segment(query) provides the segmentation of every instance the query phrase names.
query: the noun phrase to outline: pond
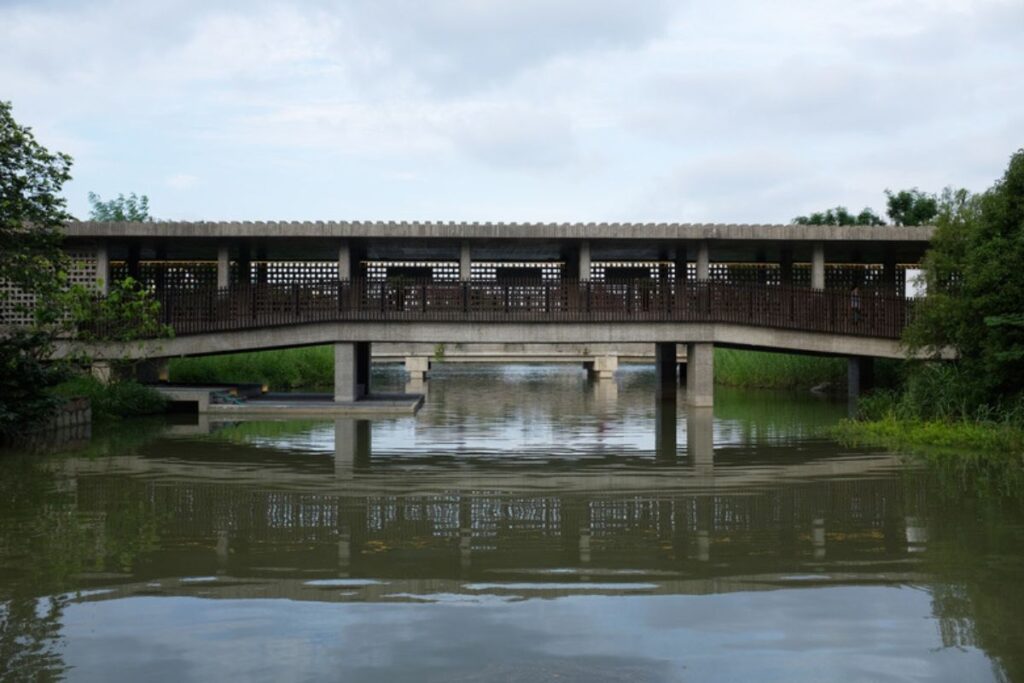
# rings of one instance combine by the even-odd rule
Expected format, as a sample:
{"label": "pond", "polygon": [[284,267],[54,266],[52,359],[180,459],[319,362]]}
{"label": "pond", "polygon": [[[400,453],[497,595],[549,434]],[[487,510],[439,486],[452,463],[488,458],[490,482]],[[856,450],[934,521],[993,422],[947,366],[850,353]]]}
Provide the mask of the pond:
{"label": "pond", "polygon": [[[118,423],[65,452],[0,455],[0,680],[65,678],[78,681],[321,680],[368,681],[809,681],[1024,680],[1024,508],[1019,494],[996,481],[933,467],[882,450],[844,447],[824,437],[824,430],[846,415],[847,406],[808,395],[717,389],[715,410],[687,410],[683,394],[658,397],[651,369],[626,366],[615,381],[596,382],[567,366],[444,366],[426,383],[427,403],[416,417],[373,420],[212,422],[192,416]],[[375,384],[386,389],[404,386],[400,370],[375,368]]]}

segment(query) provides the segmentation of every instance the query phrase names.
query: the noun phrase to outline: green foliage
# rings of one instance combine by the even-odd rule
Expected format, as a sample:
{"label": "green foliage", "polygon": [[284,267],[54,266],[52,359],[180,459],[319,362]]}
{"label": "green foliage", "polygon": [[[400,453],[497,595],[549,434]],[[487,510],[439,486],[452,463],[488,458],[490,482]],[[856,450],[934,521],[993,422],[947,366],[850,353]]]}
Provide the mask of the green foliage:
{"label": "green foliage", "polygon": [[832,431],[832,435],[842,443],[853,446],[874,445],[937,458],[981,457],[1003,459],[1014,462],[1019,469],[1024,463],[1024,430],[1010,422],[957,422],[917,420],[903,420],[890,413],[878,420],[866,421],[843,420]]}
{"label": "green foliage", "polygon": [[90,219],[95,221],[116,222],[143,222],[152,220],[149,211],[149,201],[146,195],[138,195],[132,193],[126,197],[124,194],[119,194],[117,198],[105,201],[96,193],[90,192],[88,198],[91,207],[90,214]]}
{"label": "green foliage", "polygon": [[928,225],[939,214],[939,198],[932,194],[922,192],[916,188],[909,190],[904,190],[894,193],[888,190],[884,191],[887,198],[887,214],[894,225],[901,226]]}
{"label": "green foliage", "polygon": [[0,101],[0,278],[36,294],[40,305],[49,305],[48,298],[60,290],[65,278],[66,258],[60,247],[63,224],[72,218],[65,208],[65,201],[59,194],[64,183],[70,179],[71,158],[66,154],[52,154],[36,141],[29,128],[20,126],[13,118],[11,103]]}
{"label": "green foliage", "polygon": [[106,297],[97,297],[94,292],[82,287],[72,287],[67,292],[67,306],[71,313],[71,319],[74,323],[77,339],[85,342],[100,340],[128,342],[142,339],[163,338],[173,336],[173,328],[160,322],[160,304],[149,290],[142,287],[132,277],[127,277],[111,284]]}
{"label": "green foliage", "polygon": [[55,388],[53,393],[57,396],[68,397],[84,396],[91,400],[94,419],[112,419],[156,414],[164,411],[167,402],[162,395],[150,387],[128,380],[104,384],[92,376],[81,375],[68,380]]}
{"label": "green foliage", "polygon": [[959,352],[964,376],[972,388],[971,400],[982,402],[994,409],[1021,395],[1024,366],[1024,263],[1024,150],[1019,150],[1011,159],[1003,178],[984,194],[973,196],[965,191],[945,193],[940,202],[936,233],[930,250],[923,263],[929,295],[918,305],[913,323],[906,332],[905,339],[911,348],[935,352],[950,345]]}
{"label": "green foliage", "polygon": [[30,430],[46,418],[62,401],[46,391],[66,379],[66,369],[64,365],[45,362],[45,355],[49,349],[49,335],[35,330],[16,330],[6,334],[0,347],[0,441],[7,440],[16,435]]}
{"label": "green foliage", "polygon": [[780,353],[724,349],[715,349],[715,363],[714,374],[716,383],[729,386],[739,386],[753,388],[806,389],[824,383],[838,384],[846,382],[846,363],[845,359]]}
{"label": "green foliage", "polygon": [[170,364],[171,381],[197,383],[265,383],[274,390],[284,390],[294,388],[327,387],[333,384],[334,359],[332,347],[328,346],[310,347],[203,357],[175,359]]}
{"label": "green foliage", "polygon": [[793,219],[792,223],[803,225],[859,226],[878,226],[886,224],[871,208],[864,208],[860,213],[855,215],[851,213],[843,206],[838,206],[821,212],[816,212],[806,216],[799,216]]}

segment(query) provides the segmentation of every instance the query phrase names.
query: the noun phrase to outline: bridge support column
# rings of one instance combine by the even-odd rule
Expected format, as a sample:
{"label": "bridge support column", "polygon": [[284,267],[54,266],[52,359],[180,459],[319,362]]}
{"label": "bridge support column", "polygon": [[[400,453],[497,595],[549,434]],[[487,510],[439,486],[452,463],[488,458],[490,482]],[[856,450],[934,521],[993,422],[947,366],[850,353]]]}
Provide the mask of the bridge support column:
{"label": "bridge support column", "polygon": [[217,287],[220,289],[227,289],[229,286],[230,260],[229,248],[226,244],[218,246],[217,263]]}
{"label": "bridge support column", "polygon": [[97,291],[104,296],[109,293],[110,277],[110,267],[109,252],[107,244],[103,243],[98,246],[96,252],[96,281]]}
{"label": "bridge support column", "polygon": [[609,355],[595,357],[593,364],[593,372],[597,379],[602,380],[612,379],[618,368],[618,356]]}
{"label": "bridge support column", "polygon": [[812,289],[822,290],[825,289],[825,257],[824,244],[820,242],[816,242],[812,248],[811,279],[811,285]]}
{"label": "bridge support column", "polygon": [[703,476],[709,476],[713,474],[713,410],[709,407],[691,407],[686,410],[686,450],[691,463],[697,468],[697,472]]}
{"label": "bridge support column", "polygon": [[851,399],[857,399],[863,392],[870,391],[874,385],[874,359],[870,357],[856,356],[852,356],[848,358],[848,397]]}
{"label": "bridge support column", "polygon": [[469,241],[463,241],[460,246],[460,280],[465,281],[469,281],[471,278],[471,249]]}
{"label": "bridge support column", "polygon": [[430,366],[430,358],[423,356],[407,356],[404,360],[404,366],[409,376],[410,381],[422,381],[426,379]]}
{"label": "bridge support column", "polygon": [[675,395],[677,379],[676,375],[677,369],[677,345],[673,343],[656,343],[655,348],[655,374],[657,390],[659,395]]}
{"label": "bridge support column", "polygon": [[709,407],[713,406],[714,345],[710,343],[689,343],[687,347],[687,404],[696,407]]}
{"label": "bridge support column", "polygon": [[335,343],[334,348],[335,363],[334,390],[334,401],[339,402],[354,402],[368,395],[370,391],[370,374],[371,344],[367,342],[355,342],[353,343]]}

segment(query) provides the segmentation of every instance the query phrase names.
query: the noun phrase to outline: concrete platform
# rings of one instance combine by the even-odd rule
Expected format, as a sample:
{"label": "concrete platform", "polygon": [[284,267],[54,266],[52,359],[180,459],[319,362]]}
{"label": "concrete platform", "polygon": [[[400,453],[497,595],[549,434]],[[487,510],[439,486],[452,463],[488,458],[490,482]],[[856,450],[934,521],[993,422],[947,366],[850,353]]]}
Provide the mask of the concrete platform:
{"label": "concrete platform", "polygon": [[374,394],[353,402],[335,402],[330,394],[308,393],[270,393],[258,396],[238,397],[237,402],[227,403],[214,402],[214,395],[228,391],[226,386],[164,386],[154,385],[155,389],[171,402],[180,403],[195,403],[198,414],[224,416],[283,416],[300,418],[307,417],[414,415],[424,403],[423,394]]}

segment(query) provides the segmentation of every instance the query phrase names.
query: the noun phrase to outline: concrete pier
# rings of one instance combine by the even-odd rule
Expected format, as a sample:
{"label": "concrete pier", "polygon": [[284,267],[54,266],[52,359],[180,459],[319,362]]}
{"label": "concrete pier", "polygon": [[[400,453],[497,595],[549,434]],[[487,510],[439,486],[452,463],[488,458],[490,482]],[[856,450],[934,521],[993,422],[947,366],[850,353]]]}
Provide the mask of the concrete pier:
{"label": "concrete pier", "polygon": [[690,343],[687,347],[687,405],[697,407],[709,407],[713,405],[714,387],[714,345],[709,343]]}
{"label": "concrete pier", "polygon": [[354,402],[368,395],[370,388],[370,372],[371,344],[368,342],[334,343],[335,368],[334,397],[335,402]]}

